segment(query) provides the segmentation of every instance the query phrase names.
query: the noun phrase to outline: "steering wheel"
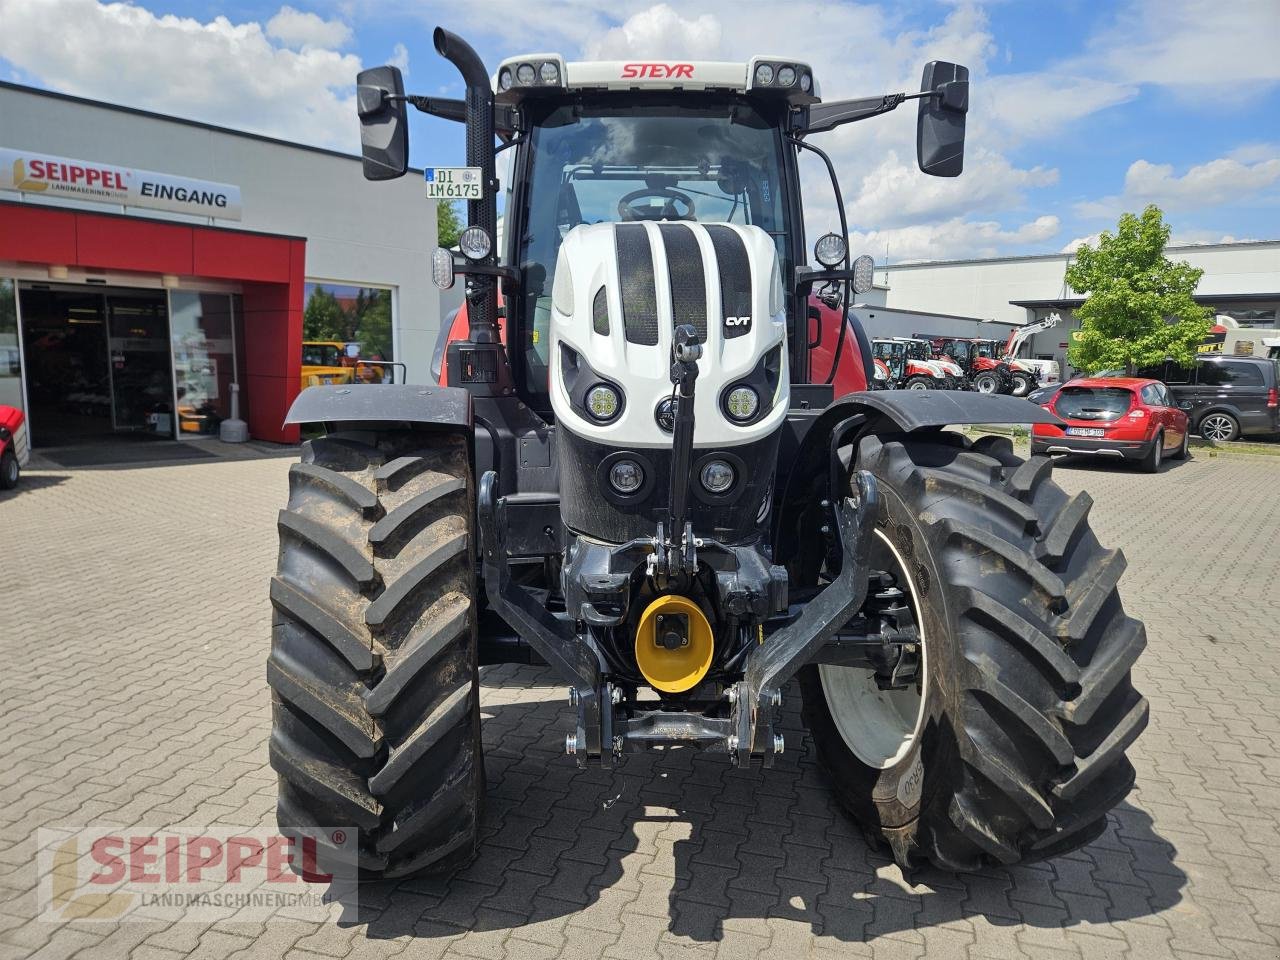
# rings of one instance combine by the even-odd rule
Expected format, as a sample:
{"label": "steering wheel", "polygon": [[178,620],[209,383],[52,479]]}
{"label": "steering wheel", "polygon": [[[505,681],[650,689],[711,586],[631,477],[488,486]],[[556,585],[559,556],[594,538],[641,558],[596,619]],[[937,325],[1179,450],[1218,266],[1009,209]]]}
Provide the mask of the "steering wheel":
{"label": "steering wheel", "polygon": [[[693,199],[688,195],[675,189],[663,187],[651,188],[646,187],[629,193],[620,198],[618,205],[619,217],[625,222],[647,220],[651,221],[672,220],[695,220],[695,205]],[[637,206],[635,201],[645,199],[665,201],[659,206],[653,203]],[[685,211],[681,214],[677,208],[677,204],[683,205]]]}

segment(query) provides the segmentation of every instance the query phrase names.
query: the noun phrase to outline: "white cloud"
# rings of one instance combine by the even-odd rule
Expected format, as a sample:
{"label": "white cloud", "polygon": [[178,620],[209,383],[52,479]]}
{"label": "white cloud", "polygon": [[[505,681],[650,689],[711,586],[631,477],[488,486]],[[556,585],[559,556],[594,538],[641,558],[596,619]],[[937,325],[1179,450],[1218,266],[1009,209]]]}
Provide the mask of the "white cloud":
{"label": "white cloud", "polygon": [[351,39],[352,33],[350,27],[338,20],[325,20],[313,13],[299,11],[285,4],[267,23],[266,28],[267,35],[290,47],[305,48],[310,47],[333,48],[341,47]]}
{"label": "white cloud", "polygon": [[943,222],[864,232],[850,231],[850,244],[852,253],[870,253],[879,263],[960,258],[980,258],[998,255],[1012,247],[1031,245],[1041,246],[1059,232],[1061,225],[1057,216],[1044,215],[1009,230],[996,221],[972,221],[957,217]]}
{"label": "white cloud", "polygon": [[[354,116],[354,80],[362,64],[357,56],[311,45],[295,50],[275,44],[258,22],[236,24],[221,15],[207,22],[170,15],[159,16],[133,3],[100,4],[92,0],[1,0],[4,27],[0,32],[0,56],[29,76],[60,91],[308,143],[358,151],[358,134]],[[73,24],[73,29],[53,29],[53,24]]]}
{"label": "white cloud", "polygon": [[1280,159],[1273,158],[1247,163],[1228,156],[1190,167],[1182,176],[1177,175],[1172,164],[1154,164],[1142,158],[1131,164],[1126,172],[1123,194],[1077,204],[1075,212],[1084,217],[1117,217],[1123,211],[1135,211],[1152,202],[1167,210],[1184,210],[1221,206],[1238,202],[1254,197],[1280,181]]}
{"label": "white cloud", "polygon": [[1005,157],[980,148],[966,156],[964,176],[957,178],[925,177],[917,171],[914,156],[902,161],[896,150],[889,150],[882,162],[864,177],[859,191],[849,204],[849,212],[856,222],[868,224],[905,223],[950,217],[974,210],[1005,209],[1020,204],[1027,189],[1052,185],[1058,181],[1058,170],[1041,168],[1023,169],[1014,168]]}
{"label": "white cloud", "polygon": [[409,54],[406,46],[402,43],[397,42],[394,46],[393,53],[391,57],[387,59],[386,64],[397,67],[403,72],[408,72],[409,62]]}
{"label": "white cloud", "polygon": [[1273,0],[1137,0],[1120,11],[1112,25],[1094,35],[1078,65],[1083,69],[1090,69],[1119,82],[1157,85],[1170,88],[1186,98],[1240,101],[1255,97],[1280,81],[1280,60],[1275,54],[1280,42],[1280,6]]}
{"label": "white cloud", "polygon": [[684,18],[666,3],[661,3],[627,18],[622,25],[609,30],[587,43],[584,52],[586,59],[599,60],[624,59],[630,57],[684,57],[692,59],[705,59],[719,52],[722,31],[720,22],[713,14],[705,13],[695,18]]}

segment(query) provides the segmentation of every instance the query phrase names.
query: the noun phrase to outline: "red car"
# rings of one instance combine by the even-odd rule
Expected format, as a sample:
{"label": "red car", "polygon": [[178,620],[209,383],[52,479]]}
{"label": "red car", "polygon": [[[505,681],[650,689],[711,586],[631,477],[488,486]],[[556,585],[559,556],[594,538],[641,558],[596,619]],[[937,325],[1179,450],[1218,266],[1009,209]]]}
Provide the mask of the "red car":
{"label": "red car", "polygon": [[1083,454],[1138,461],[1146,472],[1156,472],[1164,458],[1186,459],[1188,443],[1188,417],[1177,405],[1168,389],[1161,381],[1141,378],[1080,378],[1067,383],[1042,405],[1064,421],[1064,425],[1034,424],[1031,442],[1031,454]]}
{"label": "red car", "polygon": [[26,463],[28,456],[28,445],[23,411],[13,407],[0,405],[0,489],[12,489],[17,485],[21,468]]}

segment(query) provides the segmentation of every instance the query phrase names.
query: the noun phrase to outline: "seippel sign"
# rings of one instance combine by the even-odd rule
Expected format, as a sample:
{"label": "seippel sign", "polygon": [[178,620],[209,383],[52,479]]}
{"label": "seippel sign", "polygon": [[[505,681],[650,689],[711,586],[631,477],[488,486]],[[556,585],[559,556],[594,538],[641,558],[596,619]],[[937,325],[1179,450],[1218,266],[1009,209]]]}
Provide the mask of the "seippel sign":
{"label": "seippel sign", "polygon": [[238,186],[171,175],[157,172],[0,147],[0,189],[17,191],[34,196],[58,197],[174,212],[237,221],[241,219],[241,194]]}

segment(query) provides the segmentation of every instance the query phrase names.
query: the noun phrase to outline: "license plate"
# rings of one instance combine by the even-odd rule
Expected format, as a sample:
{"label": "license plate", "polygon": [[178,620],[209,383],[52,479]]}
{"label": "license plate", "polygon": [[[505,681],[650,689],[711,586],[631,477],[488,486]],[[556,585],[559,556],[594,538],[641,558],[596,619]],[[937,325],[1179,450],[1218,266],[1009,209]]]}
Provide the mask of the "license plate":
{"label": "license plate", "polygon": [[1104,437],[1106,432],[1104,428],[1067,427],[1065,432],[1068,436],[1091,437]]}
{"label": "license plate", "polygon": [[483,196],[481,169],[469,167],[461,168],[429,167],[424,170],[427,199],[460,200],[480,200]]}

